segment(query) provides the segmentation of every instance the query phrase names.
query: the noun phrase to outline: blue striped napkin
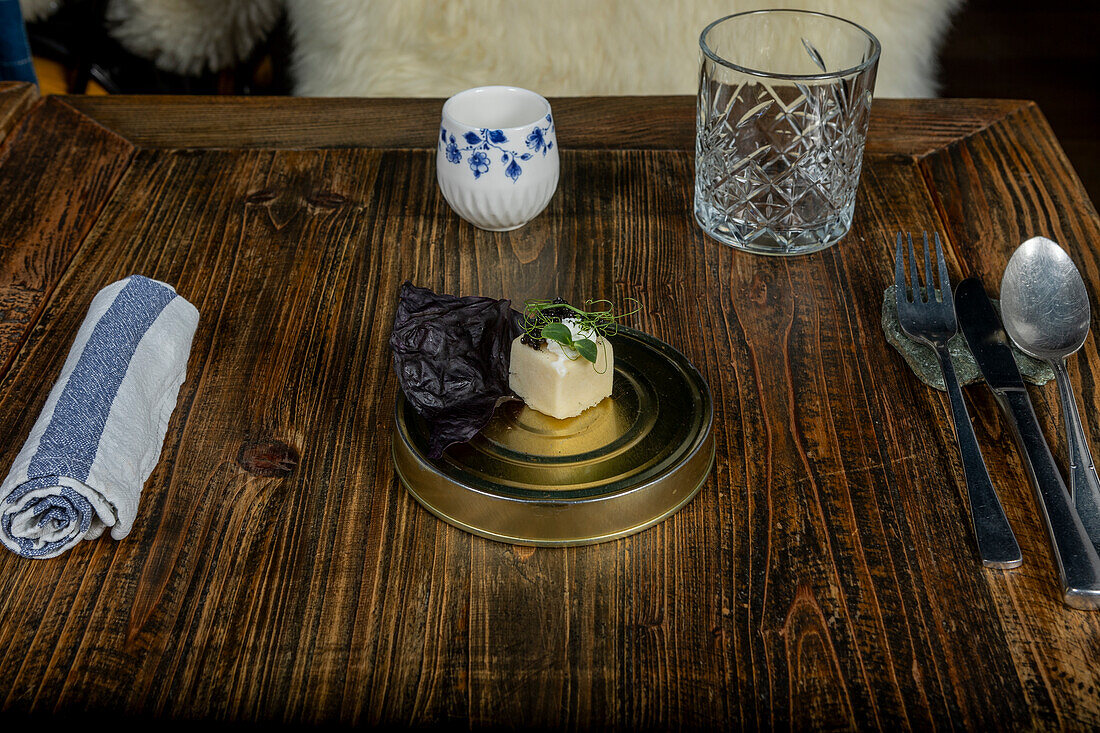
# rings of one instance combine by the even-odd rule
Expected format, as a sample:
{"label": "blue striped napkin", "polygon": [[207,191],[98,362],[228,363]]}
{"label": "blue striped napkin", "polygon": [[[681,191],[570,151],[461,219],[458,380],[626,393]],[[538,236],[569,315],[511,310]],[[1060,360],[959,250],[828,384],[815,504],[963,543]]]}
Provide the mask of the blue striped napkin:
{"label": "blue striped napkin", "polygon": [[142,487],[158,461],[167,426],[185,376],[192,338],[199,319],[198,311],[170,286],[136,274],[104,288],[94,297],[58,379],[0,489],[0,541],[11,550],[31,559],[55,557],[84,539],[95,539],[108,527],[114,539],[123,539],[132,528]]}

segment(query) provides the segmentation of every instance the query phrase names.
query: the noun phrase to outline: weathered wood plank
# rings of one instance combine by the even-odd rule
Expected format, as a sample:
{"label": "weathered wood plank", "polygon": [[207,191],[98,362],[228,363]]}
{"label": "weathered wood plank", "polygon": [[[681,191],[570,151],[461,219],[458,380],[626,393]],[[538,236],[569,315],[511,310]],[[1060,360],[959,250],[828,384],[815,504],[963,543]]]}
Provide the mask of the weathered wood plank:
{"label": "weathered wood plank", "polygon": [[[142,147],[311,148],[373,147],[388,148],[434,148],[443,99],[370,99],[189,97],[168,95],[159,97],[64,97],[64,101]],[[684,96],[657,97],[551,98],[561,149],[694,150],[695,141],[695,98]],[[915,100],[881,99],[874,101],[867,154],[924,155],[983,128],[1028,103],[1002,100]]]}
{"label": "weathered wood plank", "polygon": [[[133,148],[128,142],[70,108],[48,98],[23,118],[21,125],[12,131],[0,153],[0,190],[4,191],[5,205],[0,208],[0,306],[0,370],[2,374],[55,286],[62,279],[70,262],[128,164]],[[14,92],[25,92],[25,87],[17,87]]]}
{"label": "weathered wood plank", "polygon": [[992,99],[876,99],[873,106],[866,148],[868,154],[892,154],[922,157],[976,133],[1003,118],[1032,103],[1027,101]]}
{"label": "weathered wood plank", "polygon": [[8,133],[30,109],[38,99],[37,86],[25,83],[0,82],[0,144]]}

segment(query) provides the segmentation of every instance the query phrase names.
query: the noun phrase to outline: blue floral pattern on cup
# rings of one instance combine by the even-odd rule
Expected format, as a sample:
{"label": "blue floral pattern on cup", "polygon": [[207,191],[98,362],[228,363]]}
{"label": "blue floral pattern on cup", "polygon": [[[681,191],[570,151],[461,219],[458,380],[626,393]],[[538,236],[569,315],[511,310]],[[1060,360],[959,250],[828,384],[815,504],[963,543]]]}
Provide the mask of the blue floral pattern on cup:
{"label": "blue floral pattern on cup", "polygon": [[440,144],[444,146],[446,160],[452,164],[458,165],[462,163],[464,153],[469,153],[467,163],[475,180],[489,172],[492,163],[489,155],[494,152],[500,152],[500,164],[505,166],[505,175],[514,182],[524,173],[520,162],[527,162],[537,154],[544,156],[554,147],[554,141],[547,138],[554,133],[554,125],[551,114],[546,114],[545,125],[538,125],[526,136],[525,143],[528,152],[517,152],[512,145],[504,146],[510,142],[502,129],[484,129],[467,131],[459,140],[451,133],[441,126]]}

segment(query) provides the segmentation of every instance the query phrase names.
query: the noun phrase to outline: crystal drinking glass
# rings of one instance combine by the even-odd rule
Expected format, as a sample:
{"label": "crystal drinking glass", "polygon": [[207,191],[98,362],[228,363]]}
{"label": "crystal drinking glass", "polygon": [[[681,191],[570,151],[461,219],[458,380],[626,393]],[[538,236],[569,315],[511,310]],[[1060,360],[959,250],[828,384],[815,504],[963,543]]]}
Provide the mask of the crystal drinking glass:
{"label": "crystal drinking glass", "polygon": [[730,15],[708,25],[700,35],[702,61],[698,96],[694,214],[701,228],[713,238],[740,249],[763,254],[786,255],[809,253],[828,247],[847,234],[851,224],[880,50],[879,41],[867,30],[847,20],[820,13],[789,10],[765,10]]}

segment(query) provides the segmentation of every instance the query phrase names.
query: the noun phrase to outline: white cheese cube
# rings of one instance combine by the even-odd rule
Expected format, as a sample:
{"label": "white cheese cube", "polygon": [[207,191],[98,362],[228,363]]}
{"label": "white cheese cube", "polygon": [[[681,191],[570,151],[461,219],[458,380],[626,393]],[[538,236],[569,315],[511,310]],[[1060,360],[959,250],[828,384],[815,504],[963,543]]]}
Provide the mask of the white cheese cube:
{"label": "white cheese cube", "polygon": [[522,343],[522,337],[518,337],[512,342],[509,372],[509,386],[530,408],[559,419],[574,417],[611,395],[613,382],[613,348],[607,340],[601,337],[593,338],[597,346],[597,356],[595,364],[551,341],[536,349]]}

